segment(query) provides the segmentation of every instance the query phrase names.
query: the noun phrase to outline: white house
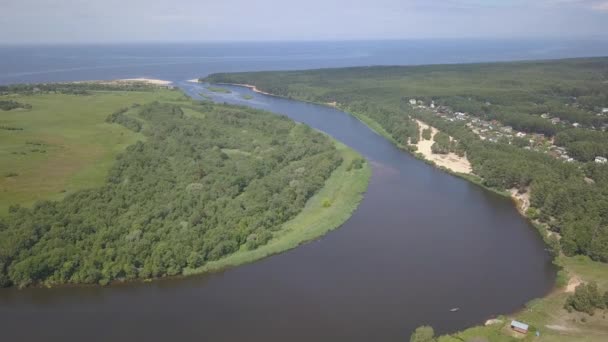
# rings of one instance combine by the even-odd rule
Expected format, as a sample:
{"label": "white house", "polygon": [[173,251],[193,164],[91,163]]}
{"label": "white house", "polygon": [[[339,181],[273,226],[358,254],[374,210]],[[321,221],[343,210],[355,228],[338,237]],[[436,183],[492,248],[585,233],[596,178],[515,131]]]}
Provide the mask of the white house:
{"label": "white house", "polygon": [[576,128],[577,128],[581,125],[578,123],[573,123],[572,126]]}
{"label": "white house", "polygon": [[526,134],[522,132],[518,132],[517,134],[516,132],[516,137],[522,138],[526,136]]}
{"label": "white house", "polygon": [[410,99],[409,101],[410,105],[415,105],[417,104],[417,100],[415,99]]}
{"label": "white house", "polygon": [[603,108],[602,111],[602,113],[608,113],[608,108]]}
{"label": "white house", "polygon": [[604,157],[598,156],[595,158],[595,162],[599,164],[606,164],[608,163],[608,159]]}

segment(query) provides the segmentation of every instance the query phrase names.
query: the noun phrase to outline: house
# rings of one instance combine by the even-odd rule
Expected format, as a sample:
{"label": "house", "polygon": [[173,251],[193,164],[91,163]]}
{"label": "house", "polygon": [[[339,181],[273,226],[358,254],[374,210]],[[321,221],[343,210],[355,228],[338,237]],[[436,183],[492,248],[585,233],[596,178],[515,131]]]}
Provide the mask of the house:
{"label": "house", "polygon": [[526,134],[522,132],[517,132],[516,135],[516,137],[522,138],[526,136]]}
{"label": "house", "polygon": [[434,101],[432,101],[430,107],[431,108],[435,109],[434,108],[436,107]]}
{"label": "house", "polygon": [[501,132],[502,131],[506,133],[511,133],[513,130],[514,129],[510,126],[505,126],[501,128]]}
{"label": "house", "polygon": [[580,127],[580,124],[578,123],[573,123],[572,126],[576,128]]}
{"label": "house", "polygon": [[415,105],[417,104],[417,100],[415,99],[410,99],[409,101],[410,105]]}
{"label": "house", "polygon": [[551,123],[555,125],[556,124],[560,123],[561,119],[560,121],[560,118],[552,118],[551,121]]}
{"label": "house", "polygon": [[541,118],[545,119],[549,119],[550,117],[551,116],[547,113],[545,113],[541,115]]}
{"label": "house", "polygon": [[515,320],[514,319],[511,323],[511,329],[520,333],[525,334],[527,333],[529,329],[529,325],[526,324]]}
{"label": "house", "polygon": [[606,114],[607,112],[608,114],[608,108],[603,108],[602,111],[602,113]]}
{"label": "house", "polygon": [[595,162],[599,164],[606,164],[608,163],[608,159],[604,157],[598,156],[595,158]]}

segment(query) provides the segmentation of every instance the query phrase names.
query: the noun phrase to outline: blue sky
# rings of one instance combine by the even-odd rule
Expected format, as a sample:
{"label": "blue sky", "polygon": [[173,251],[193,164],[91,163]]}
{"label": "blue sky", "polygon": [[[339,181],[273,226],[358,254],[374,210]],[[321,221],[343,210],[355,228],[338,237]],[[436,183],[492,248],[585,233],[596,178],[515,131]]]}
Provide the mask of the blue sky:
{"label": "blue sky", "polygon": [[583,38],[608,38],[608,0],[391,0],[247,0],[0,0],[0,43],[15,43],[174,41],[208,41],[319,40],[458,38],[560,38],[564,37]]}

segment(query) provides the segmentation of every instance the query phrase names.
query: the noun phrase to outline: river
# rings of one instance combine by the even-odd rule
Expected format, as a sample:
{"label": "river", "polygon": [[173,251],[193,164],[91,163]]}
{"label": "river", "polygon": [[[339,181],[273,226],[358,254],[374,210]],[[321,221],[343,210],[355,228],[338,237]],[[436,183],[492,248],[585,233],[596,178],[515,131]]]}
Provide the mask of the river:
{"label": "river", "polygon": [[[407,341],[412,330],[419,325],[430,324],[440,333],[460,330],[498,314],[515,312],[531,299],[545,295],[552,288],[556,271],[537,231],[516,211],[510,200],[427,165],[403,152],[350,115],[329,107],[258,94],[246,88],[231,86],[232,94],[211,94],[216,101],[244,105],[283,114],[327,133],[363,154],[373,167],[373,175],[367,193],[359,208],[343,226],[317,240],[287,252],[250,264],[203,276],[103,287],[79,287],[48,289],[0,289],[0,336],[7,341],[30,341],[38,339],[48,341],[293,341]],[[176,84],[196,99],[204,89],[201,85],[181,81]],[[244,100],[242,95],[252,95],[252,99]],[[459,312],[449,312],[454,307],[460,307]]]}

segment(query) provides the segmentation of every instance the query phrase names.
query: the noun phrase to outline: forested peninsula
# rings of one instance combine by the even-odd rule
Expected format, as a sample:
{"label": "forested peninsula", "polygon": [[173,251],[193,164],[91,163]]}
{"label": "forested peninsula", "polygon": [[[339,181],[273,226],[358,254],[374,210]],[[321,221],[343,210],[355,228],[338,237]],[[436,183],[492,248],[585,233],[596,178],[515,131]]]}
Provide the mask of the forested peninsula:
{"label": "forested peninsula", "polygon": [[[518,317],[548,333],[549,340],[587,330],[582,325],[587,324],[599,331],[605,329],[605,322],[578,311],[602,309],[605,305],[582,305],[581,302],[604,303],[595,296],[590,300],[585,287],[572,294],[580,283],[598,284],[594,294],[608,290],[608,166],[608,58],[583,58],[578,59],[499,63],[415,66],[383,66],[293,71],[233,73],[213,74],[199,81],[213,83],[246,84],[261,92],[338,107],[350,113],[405,150],[417,155],[417,143],[423,139],[433,139],[432,154],[456,154],[470,161],[471,171],[459,175],[499,193],[512,193],[522,200],[521,209],[539,230],[555,257],[555,263],[562,267],[557,283],[559,290],[542,300],[531,303]],[[511,341],[512,336],[504,332],[502,323],[443,337],[439,341],[453,341],[480,337],[495,341]],[[441,132],[432,137],[430,129],[421,129],[419,121]],[[571,303],[578,303],[586,309],[578,309]],[[598,341],[606,336],[599,333]]]}
{"label": "forested peninsula", "polygon": [[[369,166],[358,154],[305,125],[296,123],[286,117],[242,107],[191,101],[178,91],[144,86],[105,86],[97,84],[64,84],[59,85],[1,87],[0,100],[10,99],[11,106],[4,119],[24,130],[0,132],[8,142],[2,166],[30,170],[37,165],[43,167],[56,158],[63,158],[62,150],[90,143],[78,134],[73,141],[70,128],[61,123],[70,112],[59,111],[72,105],[86,112],[82,105],[99,103],[114,105],[112,112],[90,110],[90,117],[78,114],[76,127],[100,138],[121,140],[120,144],[108,146],[104,157],[93,159],[72,174],[50,174],[47,178],[52,185],[54,176],[61,179],[61,185],[75,190],[49,195],[29,205],[28,189],[9,186],[28,174],[23,171],[7,172],[0,184],[17,196],[2,198],[9,210],[0,214],[0,286],[54,285],[67,283],[82,284],[107,284],[111,282],[190,274],[251,261],[298,245],[337,227],[348,218],[361,199],[371,173]],[[36,134],[38,121],[27,117],[38,114],[49,121],[45,135]],[[74,182],[83,173],[91,181],[83,186]],[[39,138],[34,146],[23,136],[31,133]],[[108,171],[100,174],[93,171],[97,166]],[[19,103],[24,110],[14,109],[13,101]],[[39,161],[41,147],[46,158]]]}

